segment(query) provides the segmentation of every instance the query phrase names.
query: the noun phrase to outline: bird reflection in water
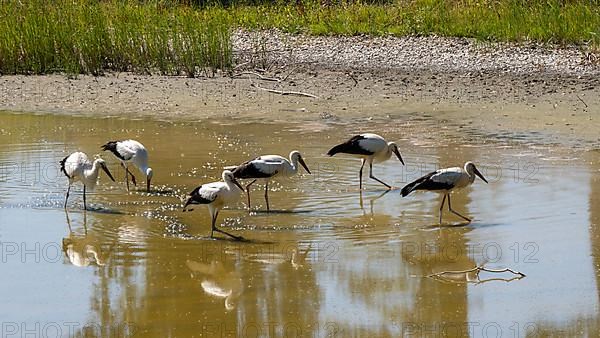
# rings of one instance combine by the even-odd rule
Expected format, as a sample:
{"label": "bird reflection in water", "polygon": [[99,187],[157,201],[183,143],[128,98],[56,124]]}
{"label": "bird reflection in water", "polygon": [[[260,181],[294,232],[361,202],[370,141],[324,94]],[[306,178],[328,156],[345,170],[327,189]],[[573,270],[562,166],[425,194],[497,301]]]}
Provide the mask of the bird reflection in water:
{"label": "bird reflection in water", "polygon": [[209,264],[189,260],[185,263],[192,272],[192,277],[198,277],[201,281],[201,286],[205,293],[218,298],[225,298],[225,308],[229,311],[235,309],[237,302],[243,291],[243,284],[241,276],[239,272],[235,270],[229,270],[219,261],[213,261]]}
{"label": "bird reflection in water", "polygon": [[[370,213],[373,217],[374,213],[373,209],[374,205],[375,201],[376,201],[391,191],[392,190],[385,190],[384,192],[374,197],[367,199],[369,200],[370,208]],[[366,211],[364,207],[363,196],[363,192],[361,189],[359,193],[360,198],[359,200],[361,209],[363,210],[363,215],[366,215]]]}
{"label": "bird reflection in water", "polygon": [[84,236],[76,235],[72,230],[71,223],[68,212],[65,211],[66,218],[69,231],[68,237],[62,239],[62,249],[70,263],[78,267],[86,267],[95,264],[98,266],[103,266],[106,264],[106,260],[103,255],[99,245],[97,243],[97,239],[87,233],[87,221],[85,212],[83,215]]}
{"label": "bird reflection in water", "polygon": [[279,253],[277,249],[271,249],[264,252],[248,253],[244,253],[244,258],[249,261],[264,264],[268,266],[277,266],[283,264],[290,264],[293,268],[297,270],[305,266],[307,258],[311,250],[312,244],[311,242],[306,248],[307,249],[301,250],[299,246],[295,245],[292,247],[281,247]]}

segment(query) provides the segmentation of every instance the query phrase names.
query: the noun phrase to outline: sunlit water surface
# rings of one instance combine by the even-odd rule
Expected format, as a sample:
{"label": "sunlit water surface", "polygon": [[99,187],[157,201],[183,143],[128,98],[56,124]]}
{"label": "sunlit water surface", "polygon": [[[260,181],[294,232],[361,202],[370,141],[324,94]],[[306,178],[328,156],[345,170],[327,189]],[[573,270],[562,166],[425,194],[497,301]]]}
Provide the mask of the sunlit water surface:
{"label": "sunlit water surface", "polygon": [[[486,136],[480,143],[476,134],[459,135],[442,145],[429,138],[407,137],[400,123],[369,124],[370,131],[381,130],[388,139],[397,141],[407,165],[403,167],[395,158],[374,167],[375,176],[398,187],[438,167],[460,165],[470,159],[480,166],[491,184],[476,180],[472,186],[453,196],[453,208],[475,219],[470,225],[460,225],[460,220],[445,211],[443,227],[437,226],[439,195],[419,192],[403,199],[397,190],[387,192],[365,174],[366,192],[358,193],[358,160],[342,156],[331,158],[324,155],[328,148],[357,131],[352,124],[320,122],[312,126],[223,121],[183,122],[140,121],[0,113],[0,242],[1,246],[0,311],[3,336],[34,331],[40,336],[250,336],[494,336],[557,335],[562,336],[598,335],[598,277],[600,246],[599,152],[576,152],[531,142]],[[197,185],[219,179],[222,167],[263,154],[286,154],[295,149],[300,150],[312,172],[270,186],[271,213],[264,213],[263,185],[255,184],[252,193],[254,213],[246,212],[244,200],[220,214],[219,222],[224,229],[248,239],[244,242],[208,238],[211,222],[205,207],[199,206],[192,212],[181,212],[181,198]],[[123,171],[110,153],[102,154],[118,182],[114,183],[102,174],[96,191],[88,196],[89,212],[82,211],[81,185],[74,185],[67,212],[62,208],[68,180],[59,171],[58,161],[77,149],[94,156],[106,140],[136,138],[148,147],[155,175],[151,194],[139,187],[126,194]],[[509,268],[527,274],[521,280],[510,274],[456,275],[446,281],[425,276],[447,270],[465,270],[485,263],[488,268]]]}

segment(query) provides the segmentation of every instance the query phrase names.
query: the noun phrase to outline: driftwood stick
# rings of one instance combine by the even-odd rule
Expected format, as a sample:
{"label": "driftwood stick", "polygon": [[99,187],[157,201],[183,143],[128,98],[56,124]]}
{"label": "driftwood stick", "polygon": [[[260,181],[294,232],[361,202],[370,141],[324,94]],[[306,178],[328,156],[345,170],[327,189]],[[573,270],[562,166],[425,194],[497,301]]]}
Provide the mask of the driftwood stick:
{"label": "driftwood stick", "polygon": [[578,95],[575,96],[583,103],[586,108],[588,108],[588,106],[584,100]]}
{"label": "driftwood stick", "polygon": [[294,91],[284,91],[266,88],[261,87],[253,83],[252,82],[251,86],[256,88],[259,89],[269,92],[282,95],[288,95],[297,96],[308,97],[316,99],[318,99],[318,97],[312,94]]}
{"label": "driftwood stick", "polygon": [[251,63],[251,61],[246,61],[248,62],[244,62],[237,65],[233,68],[234,71],[243,67]]}
{"label": "driftwood stick", "polygon": [[255,72],[247,71],[246,71],[232,75],[232,77],[239,77],[245,75],[253,75],[257,77],[258,79],[266,81],[279,82],[283,81],[282,80],[277,78],[266,77],[262,75]]}

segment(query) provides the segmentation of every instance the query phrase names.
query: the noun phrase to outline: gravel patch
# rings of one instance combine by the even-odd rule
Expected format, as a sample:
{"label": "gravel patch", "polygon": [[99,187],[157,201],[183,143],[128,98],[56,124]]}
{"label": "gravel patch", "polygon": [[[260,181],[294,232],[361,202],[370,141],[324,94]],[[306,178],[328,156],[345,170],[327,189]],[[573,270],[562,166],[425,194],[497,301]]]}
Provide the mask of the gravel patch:
{"label": "gravel patch", "polygon": [[424,37],[368,37],[364,36],[344,37],[319,37],[287,34],[274,30],[267,31],[239,31],[234,34],[233,45],[242,63],[254,57],[279,64],[306,63],[315,63],[329,67],[352,68],[392,68],[418,70],[426,70],[434,72],[487,72],[516,74],[549,73],[569,75],[600,75],[600,60],[597,55],[586,51],[586,47],[569,46],[560,48],[531,43],[522,44],[481,42],[473,39],[432,36]]}

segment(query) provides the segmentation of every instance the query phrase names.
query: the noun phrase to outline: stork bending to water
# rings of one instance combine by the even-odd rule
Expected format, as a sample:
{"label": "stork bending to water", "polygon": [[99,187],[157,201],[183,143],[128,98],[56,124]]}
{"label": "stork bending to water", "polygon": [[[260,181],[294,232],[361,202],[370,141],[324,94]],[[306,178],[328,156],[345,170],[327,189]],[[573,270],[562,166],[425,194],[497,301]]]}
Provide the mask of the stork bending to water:
{"label": "stork bending to water", "polygon": [[397,146],[394,142],[388,142],[382,137],[376,134],[368,133],[357,135],[347,141],[331,148],[326,155],[333,156],[339,153],[344,153],[353,155],[362,159],[362,163],[359,173],[359,187],[362,191],[362,171],[365,163],[369,163],[369,177],[384,185],[389,189],[393,188],[390,185],[375,177],[372,172],[372,167],[373,163],[378,163],[388,160],[391,156],[393,152],[404,166],[404,162]]}
{"label": "stork bending to water", "polygon": [[216,220],[220,210],[225,206],[232,204],[238,201],[240,196],[240,192],[244,191],[243,187],[238,183],[231,171],[225,170],[222,174],[223,181],[208,183],[197,187],[190,193],[183,208],[184,212],[189,204],[203,204],[207,205],[211,216],[211,239],[213,236],[213,232],[216,231],[229,236],[237,240],[242,240],[242,237],[233,235],[220,229],[216,228]]}
{"label": "stork bending to water", "polygon": [[265,180],[265,199],[268,212],[270,209],[268,195],[268,184],[270,179],[281,177],[290,177],[294,175],[298,172],[298,163],[310,174],[311,174],[299,151],[292,151],[289,156],[290,160],[278,155],[264,155],[243,163],[237,166],[229,167],[225,169],[233,169],[233,174],[236,179],[253,179],[250,183],[246,185],[247,201],[249,211],[250,209],[250,186],[258,180]]}
{"label": "stork bending to water", "polygon": [[81,152],[75,152],[61,160],[60,163],[61,171],[66,175],[69,180],[68,190],[67,191],[64,204],[64,208],[66,209],[71,186],[74,182],[81,181],[83,184],[83,192],[84,210],[87,210],[86,199],[86,189],[93,190],[97,183],[99,170],[102,169],[114,183],[114,179],[107,167],[104,160],[98,157],[94,162],[90,161],[85,153]]}
{"label": "stork bending to water", "polygon": [[125,179],[128,192],[129,190],[129,183],[128,176],[131,175],[132,183],[136,186],[136,181],[135,177],[128,168],[128,164],[131,163],[141,172],[146,176],[146,187],[148,192],[150,191],[150,187],[153,171],[148,165],[148,154],[146,149],[140,142],[133,140],[127,140],[123,141],[110,141],[100,147],[104,151],[110,151],[120,160],[121,164],[125,170]]}
{"label": "stork bending to water", "polygon": [[451,206],[450,193],[456,189],[461,189],[473,183],[476,175],[486,183],[488,182],[471,161],[465,163],[464,168],[456,167],[441,169],[430,173],[405,186],[401,191],[403,197],[416,190],[426,190],[444,194],[443,200],[439,210],[439,222],[442,223],[442,212],[446,197],[448,200],[448,210],[458,216],[469,222],[472,220],[453,210]]}

